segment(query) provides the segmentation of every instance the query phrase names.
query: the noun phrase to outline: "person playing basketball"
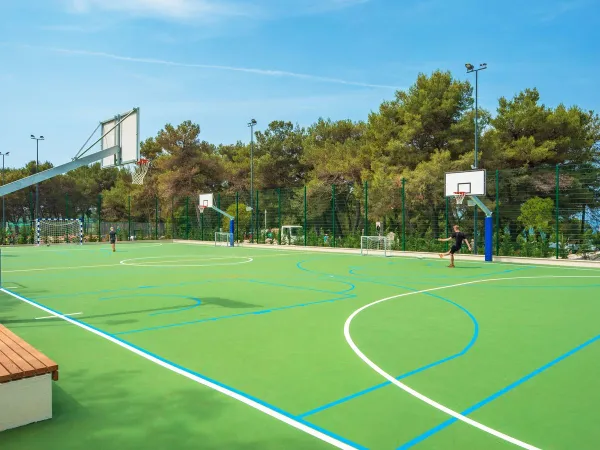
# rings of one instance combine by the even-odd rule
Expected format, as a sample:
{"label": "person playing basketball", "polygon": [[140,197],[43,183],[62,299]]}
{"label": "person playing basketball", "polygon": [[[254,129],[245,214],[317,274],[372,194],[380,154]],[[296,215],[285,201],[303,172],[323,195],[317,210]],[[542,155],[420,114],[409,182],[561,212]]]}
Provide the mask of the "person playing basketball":
{"label": "person playing basketball", "polygon": [[116,232],[114,229],[114,227],[111,227],[109,233],[109,240],[112,247],[112,251],[115,252],[116,238]]}
{"label": "person playing basketball", "polygon": [[454,253],[459,252],[464,241],[471,252],[471,246],[465,234],[461,232],[458,225],[453,226],[454,231],[450,238],[437,238],[441,242],[450,241],[455,238],[455,243],[447,253],[439,253],[440,258],[450,255],[451,257],[451,264],[447,267],[454,268]]}

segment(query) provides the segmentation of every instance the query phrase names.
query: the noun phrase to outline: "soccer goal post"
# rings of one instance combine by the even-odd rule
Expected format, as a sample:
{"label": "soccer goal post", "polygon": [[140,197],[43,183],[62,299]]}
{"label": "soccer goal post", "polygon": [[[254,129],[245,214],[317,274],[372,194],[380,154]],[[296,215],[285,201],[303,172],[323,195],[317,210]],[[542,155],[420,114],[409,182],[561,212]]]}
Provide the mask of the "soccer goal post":
{"label": "soccer goal post", "polygon": [[83,242],[83,221],[80,219],[36,219],[36,241],[38,246],[42,244],[77,244],[81,245]]}
{"label": "soccer goal post", "polygon": [[230,246],[233,237],[233,233],[225,232],[215,232],[215,246]]}
{"label": "soccer goal post", "polygon": [[368,255],[373,254],[377,255],[390,256],[391,247],[391,243],[389,238],[384,236],[361,236],[361,255]]}

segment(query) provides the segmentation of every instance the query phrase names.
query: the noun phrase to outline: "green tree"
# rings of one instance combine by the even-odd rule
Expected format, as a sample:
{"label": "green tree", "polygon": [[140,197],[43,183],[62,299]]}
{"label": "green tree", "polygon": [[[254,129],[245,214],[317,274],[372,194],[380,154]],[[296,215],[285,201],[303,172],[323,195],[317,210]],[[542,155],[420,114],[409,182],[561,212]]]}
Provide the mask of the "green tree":
{"label": "green tree", "polygon": [[525,201],[520,208],[520,214],[517,220],[527,229],[532,228],[537,231],[549,232],[551,229],[550,225],[553,220],[554,202],[549,198],[541,198],[536,196]]}

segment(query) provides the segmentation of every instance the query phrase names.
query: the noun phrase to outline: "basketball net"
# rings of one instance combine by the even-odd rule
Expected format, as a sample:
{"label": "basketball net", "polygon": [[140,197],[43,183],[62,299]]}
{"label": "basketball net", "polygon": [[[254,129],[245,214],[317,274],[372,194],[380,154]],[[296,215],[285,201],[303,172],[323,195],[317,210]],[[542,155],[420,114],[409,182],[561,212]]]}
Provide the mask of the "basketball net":
{"label": "basketball net", "polygon": [[466,194],[465,192],[454,192],[454,196],[455,200],[458,205],[462,204]]}
{"label": "basketball net", "polygon": [[136,166],[132,175],[132,184],[143,185],[144,178],[148,171],[150,164],[149,160],[143,158],[136,162]]}

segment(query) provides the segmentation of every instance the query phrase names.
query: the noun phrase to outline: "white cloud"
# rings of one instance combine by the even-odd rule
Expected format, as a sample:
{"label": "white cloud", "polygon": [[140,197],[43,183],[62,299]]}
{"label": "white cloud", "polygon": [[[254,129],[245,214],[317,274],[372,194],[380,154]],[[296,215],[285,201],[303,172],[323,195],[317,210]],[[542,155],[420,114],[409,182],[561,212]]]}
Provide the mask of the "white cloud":
{"label": "white cloud", "polygon": [[101,52],[97,52],[82,50],[77,50],[60,48],[40,47],[24,45],[23,47],[32,48],[73,55],[96,57],[137,63],[204,69],[229,71],[247,73],[276,77],[284,77],[302,79],[311,81],[340,84],[363,87],[389,89],[395,90],[400,88],[394,86],[353,81],[316,75],[277,70],[230,66],[192,63],[184,63],[157,59],[133,57]]}
{"label": "white cloud", "polygon": [[245,15],[245,9],[238,5],[221,0],[68,0],[68,5],[71,11],[81,14],[99,12],[119,12],[133,16],[152,17],[161,17],[169,19],[187,20],[196,19],[210,19],[221,16],[230,16]]}
{"label": "white cloud", "polygon": [[291,16],[300,14],[321,13],[342,9],[372,1],[373,0],[296,0],[292,2],[285,0],[255,0],[251,2],[239,0],[65,0],[70,11],[81,14],[88,14],[98,12],[116,12],[135,17],[152,17],[184,21],[199,20],[213,20],[219,18],[252,16],[257,18],[270,19],[283,16]]}

